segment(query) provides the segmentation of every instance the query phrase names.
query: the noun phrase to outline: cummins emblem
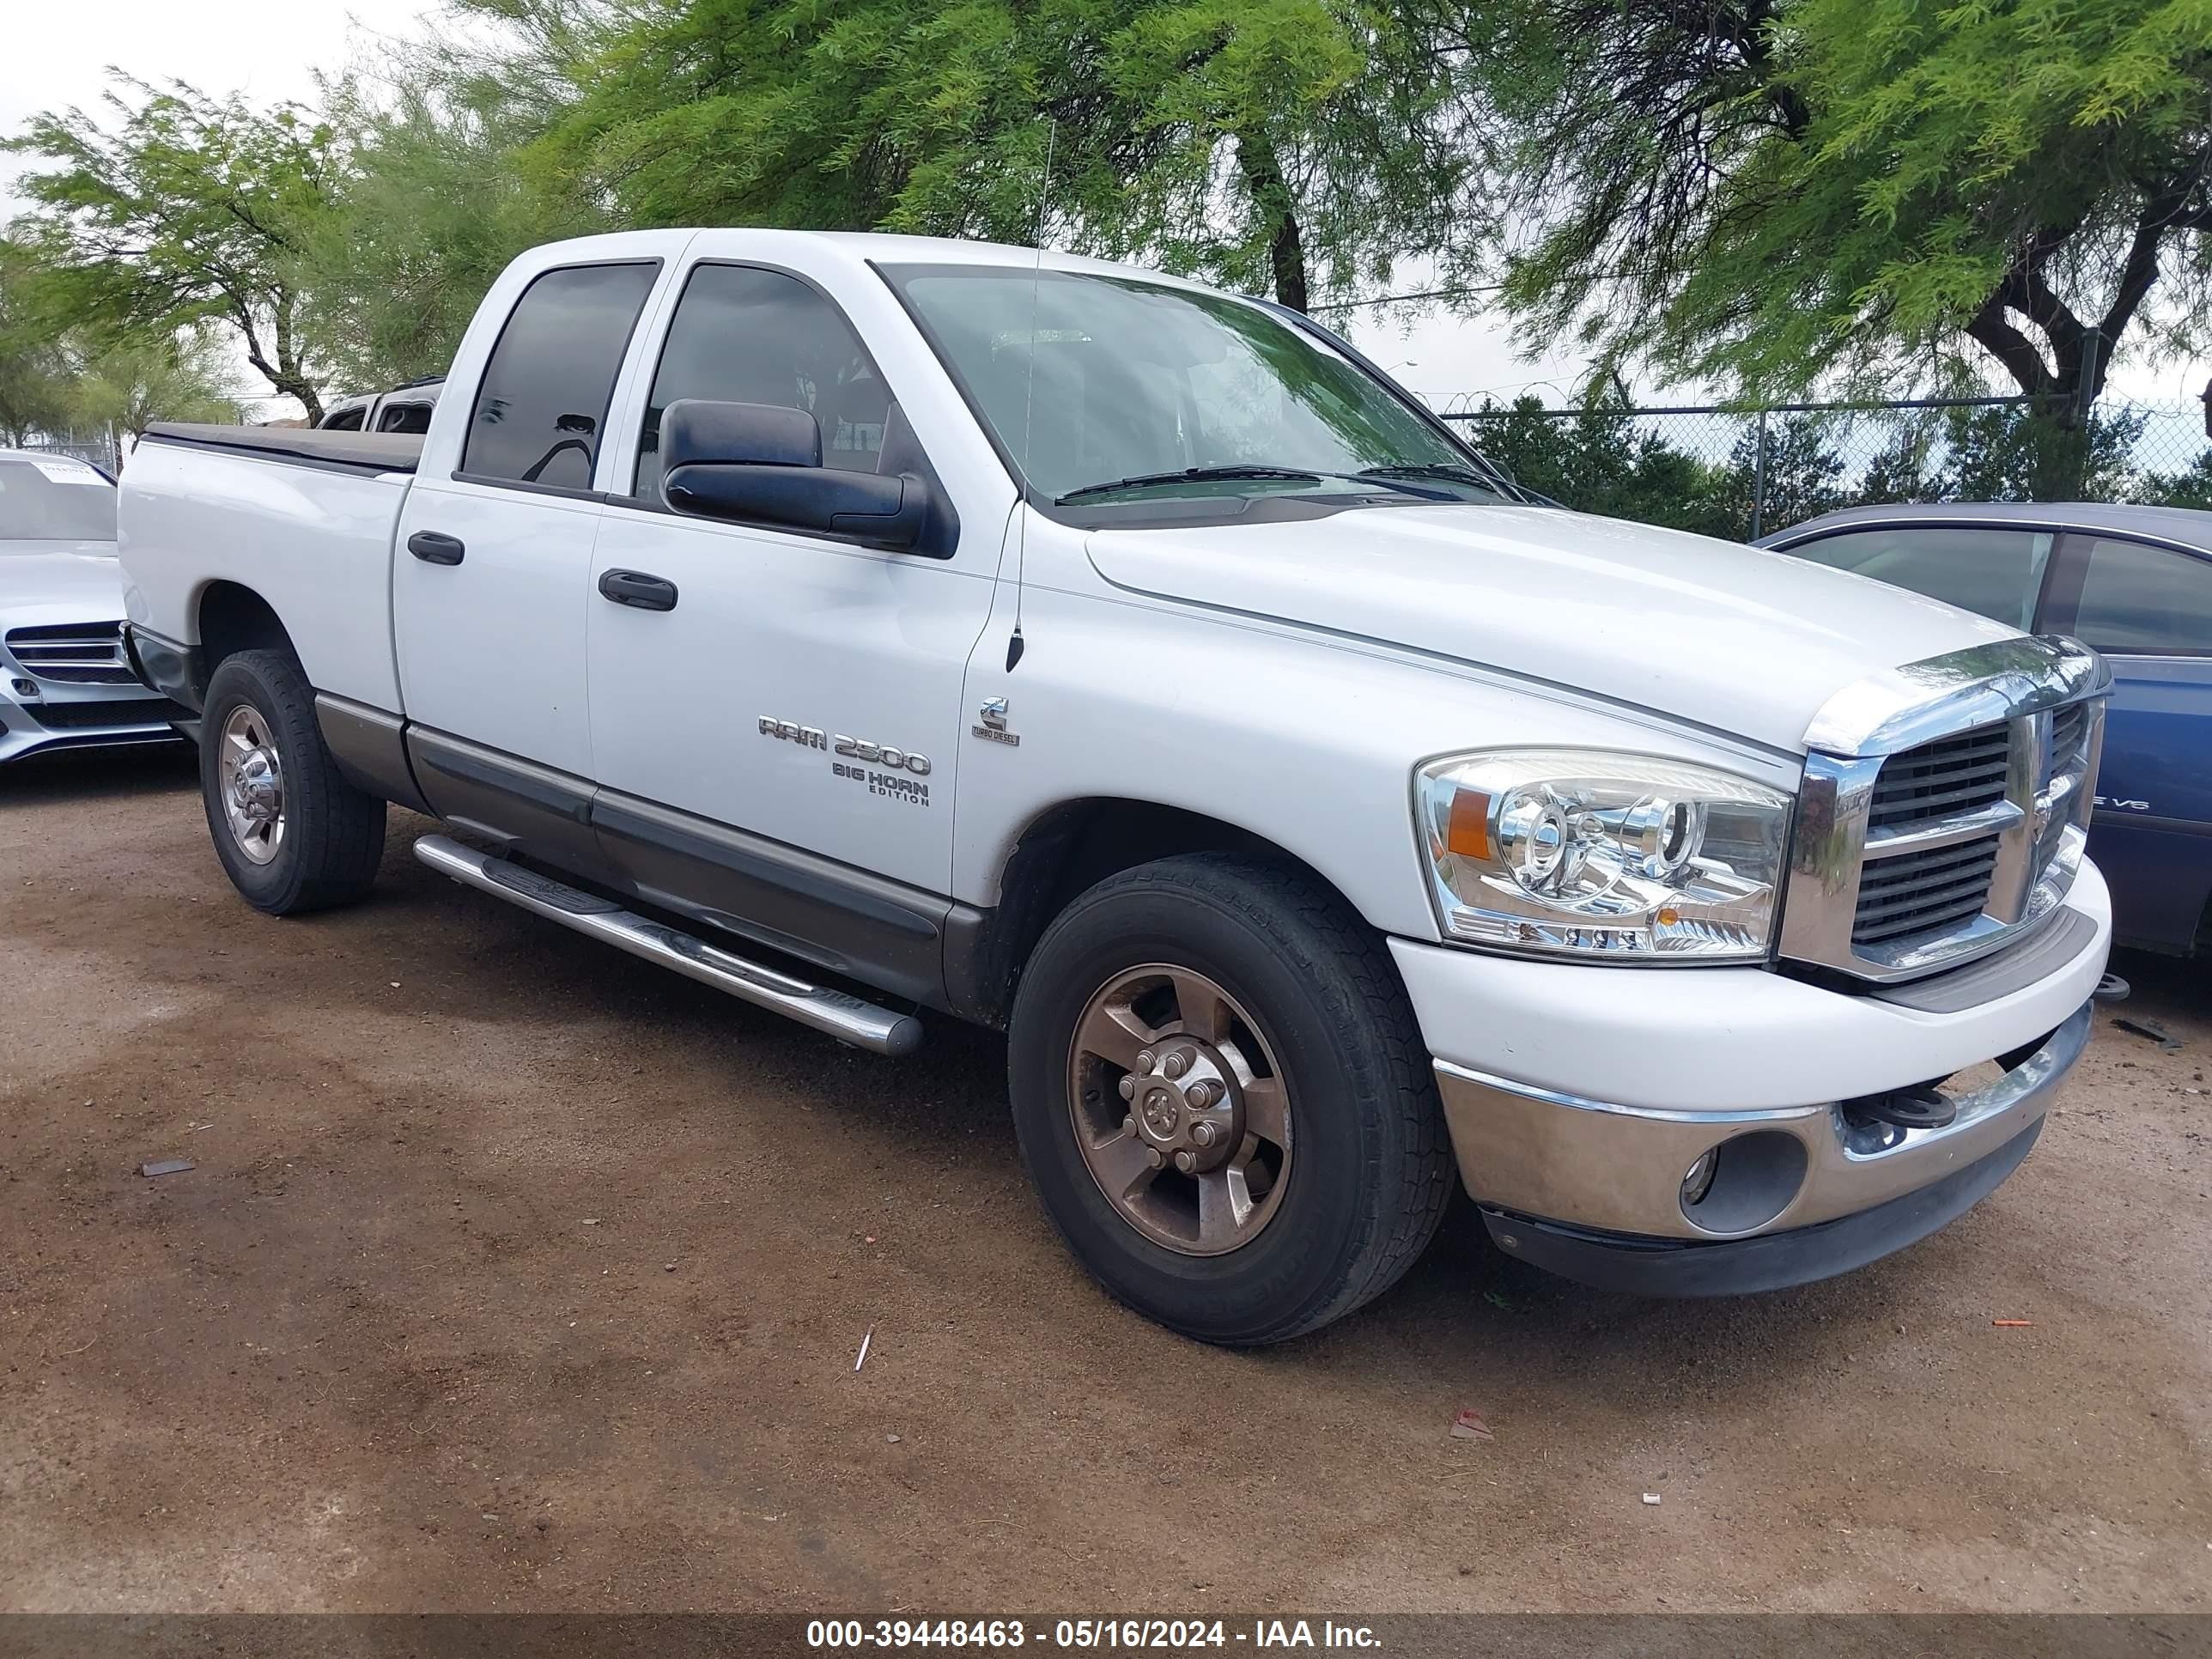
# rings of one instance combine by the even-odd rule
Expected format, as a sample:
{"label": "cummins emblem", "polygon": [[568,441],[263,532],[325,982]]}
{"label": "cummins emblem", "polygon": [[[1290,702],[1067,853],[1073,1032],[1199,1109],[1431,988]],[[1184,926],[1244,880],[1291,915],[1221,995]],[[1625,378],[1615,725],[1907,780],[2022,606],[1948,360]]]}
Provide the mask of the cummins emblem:
{"label": "cummins emblem", "polygon": [[971,727],[971,736],[1009,746],[1018,746],[1021,737],[1008,731],[1008,700],[1004,697],[994,697],[984,702],[979,711],[981,723]]}

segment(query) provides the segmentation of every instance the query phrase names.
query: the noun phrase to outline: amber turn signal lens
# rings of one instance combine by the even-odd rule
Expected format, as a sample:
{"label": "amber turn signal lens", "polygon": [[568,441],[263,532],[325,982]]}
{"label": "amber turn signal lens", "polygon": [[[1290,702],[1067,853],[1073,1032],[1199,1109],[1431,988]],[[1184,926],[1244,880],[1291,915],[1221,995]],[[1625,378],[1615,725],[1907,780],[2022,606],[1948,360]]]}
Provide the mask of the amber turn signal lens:
{"label": "amber turn signal lens", "polygon": [[1493,858],[1494,848],[1488,828],[1492,796],[1486,793],[1461,787],[1454,795],[1448,813],[1446,846],[1450,853],[1486,861]]}

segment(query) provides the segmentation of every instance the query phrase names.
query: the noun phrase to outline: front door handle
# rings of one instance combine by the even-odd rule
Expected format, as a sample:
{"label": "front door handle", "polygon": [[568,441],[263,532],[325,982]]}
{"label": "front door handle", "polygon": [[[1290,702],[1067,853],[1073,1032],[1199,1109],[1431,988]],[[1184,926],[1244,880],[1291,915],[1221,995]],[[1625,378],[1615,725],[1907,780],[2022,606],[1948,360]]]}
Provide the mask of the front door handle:
{"label": "front door handle", "polygon": [[456,566],[462,562],[465,554],[465,544],[458,538],[432,531],[418,531],[409,537],[407,544],[409,550],[416,558],[428,563],[447,566]]}
{"label": "front door handle", "polygon": [[601,595],[615,603],[634,608],[659,611],[672,611],[678,602],[678,588],[672,582],[647,574],[623,569],[611,569],[602,574],[598,585]]}

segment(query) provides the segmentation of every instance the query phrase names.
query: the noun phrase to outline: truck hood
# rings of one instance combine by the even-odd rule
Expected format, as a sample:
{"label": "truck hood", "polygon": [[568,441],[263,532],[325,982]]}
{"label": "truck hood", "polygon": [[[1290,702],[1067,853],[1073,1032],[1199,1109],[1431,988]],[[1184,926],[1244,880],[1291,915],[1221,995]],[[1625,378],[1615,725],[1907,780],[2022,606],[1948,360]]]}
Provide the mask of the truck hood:
{"label": "truck hood", "polygon": [[123,583],[114,543],[100,541],[28,540],[0,542],[0,632],[21,626],[115,622],[124,618]]}
{"label": "truck hood", "polygon": [[1443,504],[1357,509],[1306,520],[1242,526],[1092,532],[1088,554],[1103,578],[1124,589],[1406,647],[1599,696],[1798,754],[1815,712],[1844,685],[1893,666],[2014,635],[2015,630],[1897,587],[1762,550],[1654,526],[1535,507]]}

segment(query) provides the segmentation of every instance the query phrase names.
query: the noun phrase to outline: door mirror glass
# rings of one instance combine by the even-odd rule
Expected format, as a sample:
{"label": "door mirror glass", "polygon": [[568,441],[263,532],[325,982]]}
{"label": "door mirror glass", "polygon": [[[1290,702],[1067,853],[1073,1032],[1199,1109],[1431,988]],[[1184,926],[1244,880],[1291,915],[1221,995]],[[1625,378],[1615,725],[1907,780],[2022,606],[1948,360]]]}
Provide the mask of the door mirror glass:
{"label": "door mirror glass", "polygon": [[686,398],[670,404],[661,414],[660,449],[667,470],[699,464],[723,464],[817,468],[823,464],[821,436],[817,416],[804,409],[771,404]]}

